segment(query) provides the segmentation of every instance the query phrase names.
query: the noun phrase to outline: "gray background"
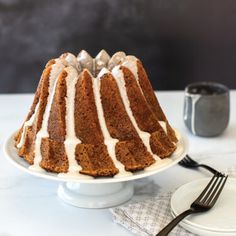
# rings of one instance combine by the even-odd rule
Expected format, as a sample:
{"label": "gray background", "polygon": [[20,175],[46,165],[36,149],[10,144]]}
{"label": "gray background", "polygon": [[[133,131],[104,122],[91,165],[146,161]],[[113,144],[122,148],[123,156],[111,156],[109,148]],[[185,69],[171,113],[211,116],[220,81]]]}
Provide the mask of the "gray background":
{"label": "gray background", "polygon": [[82,49],[86,49],[94,56],[100,49],[104,48],[111,54],[119,50],[123,50],[140,58],[143,62],[155,89],[163,90],[170,89],[183,89],[189,82],[205,80],[217,81],[225,84],[231,88],[236,88],[235,72],[236,68],[236,1],[232,0],[129,0],[70,0],[66,1],[58,0],[47,1],[43,0],[0,0],[0,69],[1,73],[0,88],[0,93],[27,92],[34,92],[42,70],[48,60],[57,56],[66,51],[76,53]]}

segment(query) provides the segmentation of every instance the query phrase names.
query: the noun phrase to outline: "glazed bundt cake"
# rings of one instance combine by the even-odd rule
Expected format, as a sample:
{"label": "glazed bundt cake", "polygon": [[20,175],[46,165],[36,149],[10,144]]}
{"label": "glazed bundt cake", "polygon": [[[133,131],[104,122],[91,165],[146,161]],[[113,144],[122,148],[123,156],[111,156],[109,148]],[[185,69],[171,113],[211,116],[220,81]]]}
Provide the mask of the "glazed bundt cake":
{"label": "glazed bundt cake", "polygon": [[123,52],[117,52],[111,58],[103,49],[94,59],[84,50],[79,53],[77,57],[70,53],[65,53],[58,58],[50,60],[43,71],[30,111],[23,125],[15,136],[15,143],[19,156],[24,158],[31,165],[30,169],[43,170],[75,176],[89,175],[94,177],[103,176],[117,176],[131,173],[143,169],[164,158],[168,157],[175,151],[177,142],[176,134],[168,122],[159,104],[140,60],[133,56],[128,56]]}

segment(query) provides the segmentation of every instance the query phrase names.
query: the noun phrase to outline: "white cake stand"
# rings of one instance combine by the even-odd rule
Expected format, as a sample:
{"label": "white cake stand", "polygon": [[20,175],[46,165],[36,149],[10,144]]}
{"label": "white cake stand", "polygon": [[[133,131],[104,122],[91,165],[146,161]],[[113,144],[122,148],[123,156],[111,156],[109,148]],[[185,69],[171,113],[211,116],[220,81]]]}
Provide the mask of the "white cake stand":
{"label": "white cake stand", "polygon": [[17,150],[14,146],[14,133],[5,141],[4,150],[5,155],[12,164],[18,168],[32,175],[61,182],[58,188],[58,195],[64,202],[78,207],[87,208],[103,208],[115,206],[123,203],[129,200],[133,195],[134,189],[133,184],[133,180],[151,176],[169,168],[177,163],[186,155],[188,148],[188,142],[186,138],[181,135],[176,151],[172,155],[171,157],[157,162],[152,168],[148,168],[142,171],[135,172],[130,176],[117,177],[97,178],[84,178],[59,176],[58,174],[42,171],[44,172],[39,172],[29,169],[29,164],[24,159],[19,157],[17,153]]}

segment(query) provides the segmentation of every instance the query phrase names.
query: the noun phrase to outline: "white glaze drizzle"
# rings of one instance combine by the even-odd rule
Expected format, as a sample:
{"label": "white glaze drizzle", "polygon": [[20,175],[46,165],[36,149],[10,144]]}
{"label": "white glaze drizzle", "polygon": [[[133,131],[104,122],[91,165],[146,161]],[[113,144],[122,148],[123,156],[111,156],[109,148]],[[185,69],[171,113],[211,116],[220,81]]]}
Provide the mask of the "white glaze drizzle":
{"label": "white glaze drizzle", "polygon": [[100,51],[95,58],[95,69],[94,76],[96,77],[99,72],[104,68],[106,68],[108,63],[110,59],[110,57],[107,52],[104,49]]}
{"label": "white glaze drizzle", "polygon": [[68,52],[65,58],[65,59],[68,64],[69,65],[74,67],[79,72],[81,71],[81,67],[80,64],[77,59],[73,54],[69,53]]}
{"label": "white glaze drizzle", "polygon": [[64,144],[65,144],[66,153],[68,158],[69,166],[68,172],[77,172],[81,170],[81,167],[80,167],[75,159],[75,151],[76,145],[81,143],[81,140],[76,137],[75,130],[74,115],[75,95],[76,91],[75,87],[79,77],[77,71],[72,67],[68,67],[64,70],[68,73],[66,80],[67,94],[65,98],[66,104],[66,114],[65,118],[66,128],[66,135]]}
{"label": "white glaze drizzle", "polygon": [[97,78],[92,78],[93,84],[93,89],[96,107],[97,109],[98,118],[101,129],[103,134],[104,140],[104,142],[107,147],[108,152],[113,161],[114,165],[119,169],[119,173],[114,177],[127,176],[131,176],[132,174],[131,172],[127,172],[124,167],[124,166],[121,162],[116,159],[115,147],[117,143],[119,140],[111,137],[107,127],[104,115],[104,113],[102,105],[100,90],[101,78],[104,74],[111,73],[105,68],[103,68],[99,73]]}
{"label": "white glaze drizzle", "polygon": [[92,66],[92,71],[91,72],[93,76],[96,76],[96,63],[95,59],[93,59]]}
{"label": "white glaze drizzle", "polygon": [[143,143],[146,147],[149,153],[150,152],[156,160],[160,160],[160,158],[152,152],[150,145],[150,133],[140,130],[134,117],[132,113],[132,112],[125,85],[124,76],[120,66],[117,66],[113,68],[112,73],[113,76],[116,81],[117,84],[119,89],[119,92],[121,96],[126,112],[129,117],[130,120],[139,136]]}
{"label": "white glaze drizzle", "polygon": [[145,99],[145,97],[142,90],[142,89],[139,82],[138,70],[137,63],[137,58],[134,56],[129,56],[131,55],[127,56],[126,57],[124,61],[123,60],[122,66],[126,67],[127,68],[131,71],[135,78],[142,94]]}
{"label": "white glaze drizzle", "polygon": [[120,51],[121,52],[116,52],[111,58],[108,63],[108,69],[111,70],[117,65],[118,65],[125,59],[126,55],[124,52]]}
{"label": "white glaze drizzle", "polygon": [[[137,62],[137,58],[133,56],[129,56],[131,55],[127,56],[126,56],[122,64],[122,66],[123,66],[129,69],[132,73],[137,81],[138,83],[139,79],[138,74]],[[140,87],[139,83],[138,84]]]}
{"label": "white glaze drizzle", "polygon": [[[126,67],[127,68],[131,71],[134,76],[136,80],[140,90],[145,100],[146,100],[145,95],[144,97],[143,91],[140,85],[139,80],[138,71],[137,62],[137,58],[134,56],[129,56],[131,55],[127,56],[126,57],[124,61],[123,60],[122,66]],[[167,135],[167,130],[166,123],[165,121],[159,121],[159,123]]]}
{"label": "white glaze drizzle", "polygon": [[93,58],[84,50],[83,50],[78,54],[77,59],[80,64],[82,68],[85,68],[89,70],[89,71],[93,71]]}
{"label": "white glaze drizzle", "polygon": [[20,140],[18,144],[17,143],[17,148],[21,148],[23,146],[25,139],[25,134],[26,128],[32,126],[36,115],[38,110],[39,104],[39,100],[35,108],[34,112],[30,118],[29,120],[25,121],[23,126]]}
{"label": "white glaze drizzle", "polygon": [[109,55],[103,48],[97,55],[95,59],[96,59],[97,62],[101,62],[97,64],[100,64],[100,66],[107,67],[108,61],[109,63],[110,57]]}
{"label": "white glaze drizzle", "polygon": [[159,121],[159,125],[160,124],[162,128],[165,132],[167,135],[167,126],[165,121]]}
{"label": "white glaze drizzle", "polygon": [[43,117],[41,129],[38,132],[36,136],[35,145],[35,153],[34,164],[29,167],[29,168],[34,170],[36,171],[40,171],[44,170],[40,167],[40,163],[42,159],[41,150],[41,144],[42,138],[49,137],[49,134],[47,129],[48,127],[48,122],[51,108],[55,92],[57,81],[60,74],[63,70],[65,66],[64,65],[60,59],[57,59],[56,62],[52,66],[49,78],[49,84],[47,102],[45,110]]}
{"label": "white glaze drizzle", "polygon": [[70,66],[64,69],[67,73],[66,81],[67,93],[67,94],[65,98],[66,104],[66,114],[65,118],[66,128],[66,134],[64,143],[65,147],[65,151],[67,156],[69,165],[68,172],[66,173],[59,173],[58,176],[61,177],[73,178],[77,177],[81,178],[92,179],[92,177],[90,176],[84,175],[79,173],[79,172],[82,168],[81,167],[77,162],[75,155],[76,146],[81,143],[81,141],[77,136],[76,138],[75,127],[74,114],[75,104],[76,84],[79,78],[79,76],[75,68],[74,68]]}
{"label": "white glaze drizzle", "polygon": [[[44,171],[39,165],[42,159],[40,147],[42,138],[49,136],[47,129],[50,112],[58,77],[66,65],[72,65],[65,70],[68,72],[67,84],[66,111],[66,138],[64,143],[69,163],[69,169],[68,173],[61,173],[57,175],[60,177],[64,177],[68,178],[72,177],[89,178],[93,179],[93,177],[78,173],[81,168],[78,164],[75,158],[75,149],[77,144],[82,142],[75,136],[74,121],[74,109],[75,87],[81,67],[86,68],[94,74],[96,74],[99,68],[100,72],[96,78],[92,76],[93,89],[99,122],[104,138],[104,142],[107,147],[109,154],[115,165],[119,170],[119,174],[114,177],[117,177],[131,175],[133,173],[125,171],[123,164],[116,159],[115,150],[115,146],[118,140],[111,137],[106,125],[101,101],[100,88],[100,80],[103,75],[107,73],[111,73],[116,81],[126,111],[134,127],[147,149],[153,156],[156,160],[160,160],[164,164],[167,160],[163,161],[156,155],[152,152],[149,141],[150,137],[150,134],[139,129],[135,119],[133,116],[125,85],[124,76],[122,70],[120,69],[120,65],[127,67],[132,73],[136,79],[142,93],[143,95],[139,82],[137,62],[137,58],[133,56],[126,56],[124,52],[119,52],[113,55],[109,61],[109,56],[103,49],[94,60],[86,51],[82,50],[77,58],[69,52],[63,59],[64,60],[57,59],[55,64],[52,67],[49,80],[49,95],[47,99],[47,103],[43,117],[42,126],[39,132],[37,133],[35,143],[35,155],[34,164],[30,168],[37,171]],[[18,148],[22,146],[26,127],[32,125],[38,108],[39,102],[38,102],[34,113],[29,120],[24,123],[21,139],[17,146]],[[157,168],[159,161],[149,167],[144,169],[148,171]],[[166,121],[159,121],[159,123],[167,134]],[[108,70],[113,68],[112,73]],[[102,59],[102,53],[105,61]]]}
{"label": "white glaze drizzle", "polygon": [[202,96],[198,95],[193,95],[195,96],[191,96],[192,107],[191,120],[191,124],[192,132],[195,136],[196,135],[195,124],[195,112],[196,104],[200,98]]}

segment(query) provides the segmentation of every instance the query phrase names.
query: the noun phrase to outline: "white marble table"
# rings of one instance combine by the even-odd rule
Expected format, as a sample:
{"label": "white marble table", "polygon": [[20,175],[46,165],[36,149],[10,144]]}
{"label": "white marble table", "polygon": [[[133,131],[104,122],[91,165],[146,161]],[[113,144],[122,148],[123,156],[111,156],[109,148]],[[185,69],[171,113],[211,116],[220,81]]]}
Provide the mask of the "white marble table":
{"label": "white marble table", "polygon": [[[132,234],[112,221],[112,216],[108,209],[81,209],[64,204],[57,196],[57,189],[58,183],[53,181],[43,179],[32,176],[17,169],[9,163],[4,156],[2,150],[4,139],[20,126],[28,110],[32,100],[32,95],[0,95],[0,106],[2,110],[0,114],[0,145],[1,149],[0,168],[0,236],[42,236],[53,235],[62,236],[66,235],[75,236],[99,235],[108,236],[127,236]],[[231,116],[230,123],[226,131],[220,137],[212,138],[205,138],[195,137],[188,132],[185,127],[182,119],[183,107],[183,92],[159,92],[158,95],[159,100],[171,123],[182,132],[188,136],[190,145],[189,153],[196,159],[200,159],[209,164],[221,170],[236,164],[236,91],[231,91]],[[208,172],[188,170],[177,165],[152,177],[160,187],[161,191],[166,191],[171,190],[187,182],[200,177],[209,176]],[[224,153],[235,153],[235,155],[225,156]]]}

